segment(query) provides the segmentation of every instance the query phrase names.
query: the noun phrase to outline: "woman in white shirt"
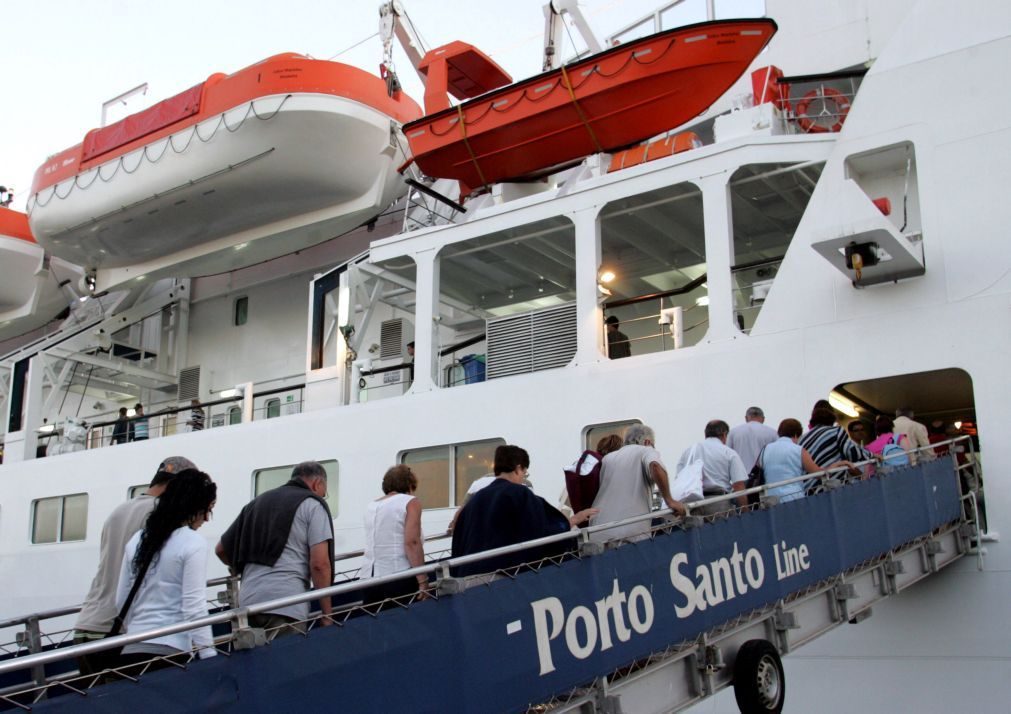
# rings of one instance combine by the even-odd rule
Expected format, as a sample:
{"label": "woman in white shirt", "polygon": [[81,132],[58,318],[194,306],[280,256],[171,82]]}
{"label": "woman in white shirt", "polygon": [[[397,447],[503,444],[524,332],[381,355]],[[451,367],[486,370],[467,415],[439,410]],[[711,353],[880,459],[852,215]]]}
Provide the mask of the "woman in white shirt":
{"label": "woman in white shirt", "polygon": [[[362,580],[391,574],[425,564],[421,529],[421,503],[413,494],[417,488],[417,478],[408,466],[400,465],[389,468],[382,481],[383,496],[369,504],[364,515],[365,553],[360,576]],[[391,598],[399,598],[421,592],[423,597],[428,585],[428,576],[420,575],[370,587],[363,591],[364,603],[381,603],[389,607]]]}
{"label": "woman in white shirt", "polygon": [[[124,632],[133,634],[186,621],[192,621],[207,615],[206,584],[207,542],[195,532],[210,518],[216,499],[216,486],[208,475],[194,469],[186,469],[173,476],[142,529],[126,544],[117,593],[117,605],[121,610],[138,574],[146,570],[136,595],[124,617]],[[156,638],[124,647],[119,666],[136,664],[157,657],[178,655],[177,660],[185,662],[194,648],[201,659],[215,655],[211,627],[206,627]],[[168,661],[159,658],[148,669],[155,669],[171,665]]]}

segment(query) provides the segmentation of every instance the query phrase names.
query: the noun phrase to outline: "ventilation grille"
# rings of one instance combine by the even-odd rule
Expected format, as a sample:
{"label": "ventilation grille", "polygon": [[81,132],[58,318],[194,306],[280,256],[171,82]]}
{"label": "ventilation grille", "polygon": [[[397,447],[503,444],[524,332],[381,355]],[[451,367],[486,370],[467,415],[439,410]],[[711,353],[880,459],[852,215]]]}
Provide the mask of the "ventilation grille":
{"label": "ventilation grille", "polygon": [[545,310],[489,320],[487,324],[487,345],[486,378],[491,379],[567,366],[574,356],[576,349],[576,309],[575,302],[562,306]]}
{"label": "ventilation grille", "polygon": [[382,322],[380,340],[381,344],[380,355],[380,359],[393,359],[401,357],[404,346],[403,336],[404,330],[404,321],[402,317]]}
{"label": "ventilation grille", "polygon": [[199,399],[200,373],[200,366],[196,366],[183,369],[180,371],[178,385],[178,400],[182,401],[195,399]]}

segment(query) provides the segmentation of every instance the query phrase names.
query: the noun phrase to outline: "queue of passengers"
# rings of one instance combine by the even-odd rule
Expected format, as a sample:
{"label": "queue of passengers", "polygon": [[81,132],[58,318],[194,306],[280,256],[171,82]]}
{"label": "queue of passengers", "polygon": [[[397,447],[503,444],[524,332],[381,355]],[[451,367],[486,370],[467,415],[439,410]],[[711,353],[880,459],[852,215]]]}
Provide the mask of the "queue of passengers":
{"label": "queue of passengers", "polygon": [[[88,643],[123,632],[130,635],[206,616],[207,544],[196,532],[211,516],[217,498],[215,482],[185,457],[175,456],[161,462],[146,493],[115,508],[103,525],[99,567],[74,628],[74,644]],[[656,446],[656,432],[646,424],[628,426],[623,438],[611,434],[598,442],[599,487],[590,507],[567,513],[534,493],[528,481],[530,456],[516,444],[496,448],[493,473],[475,482],[451,524],[453,559],[572,531],[581,527],[630,519],[651,513],[654,486],[671,516],[684,516],[686,507],[671,495],[671,479]],[[761,408],[749,407],[742,424],[731,429],[722,419],[706,423],[703,440],[682,452],[675,474],[700,463],[703,497],[741,495],[693,506],[692,511],[711,516],[748,503],[743,493],[751,468],[760,463],[769,485],[827,469],[842,468],[859,475],[854,464],[882,454],[890,443],[913,449],[931,444],[926,428],[912,420],[912,412],[903,409],[895,420],[879,416],[873,440],[863,423],[844,430],[827,403],[817,403],[805,433],[798,419],[784,419],[776,431],[765,425]],[[213,552],[240,581],[240,608],[325,588],[334,582],[334,522],[326,502],[328,474],[318,462],[303,462],[295,467],[288,482],[251,500],[222,535]],[[424,565],[418,479],[407,465],[390,467],[381,483],[382,496],[369,504],[364,515],[365,552],[360,578],[380,578]],[[79,658],[80,673],[92,676],[114,666],[130,673],[171,666],[195,653],[201,658],[216,656],[210,626],[127,645],[121,652],[86,655]],[[570,551],[572,540],[563,539],[533,550],[520,550],[455,566],[454,577],[511,569]],[[249,624],[276,636],[305,632],[310,616],[308,601],[249,616]],[[363,601],[381,606],[399,598],[426,598],[430,585],[427,573],[377,584],[363,590]],[[645,519],[590,534],[593,541],[626,542],[649,537],[652,521]],[[768,490],[782,502],[804,497],[804,483],[797,481]],[[330,597],[319,597],[321,627],[333,624]],[[935,458],[932,449],[918,452],[921,459]]]}

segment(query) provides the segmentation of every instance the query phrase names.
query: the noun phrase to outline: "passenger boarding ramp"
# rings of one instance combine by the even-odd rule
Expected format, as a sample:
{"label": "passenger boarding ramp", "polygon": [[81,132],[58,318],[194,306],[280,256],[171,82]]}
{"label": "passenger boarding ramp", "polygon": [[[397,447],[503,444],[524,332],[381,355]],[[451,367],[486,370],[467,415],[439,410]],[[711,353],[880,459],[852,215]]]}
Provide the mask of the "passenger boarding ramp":
{"label": "passenger boarding ramp", "polygon": [[[312,597],[308,595],[215,614],[196,622],[0,662],[0,676],[35,667],[53,667],[73,656],[208,624],[232,628],[218,639],[219,656],[129,677],[108,673],[117,682],[98,684],[99,676],[51,678],[45,685],[0,696],[0,706],[27,711],[289,711],[469,711],[675,712],[733,684],[742,711],[777,712],[783,707],[785,684],[780,657],[840,624],[862,621],[876,603],[979,548],[976,464],[958,467],[950,456],[866,478],[824,477],[818,493],[786,503],[773,502],[715,519],[670,520],[670,512],[650,514],[653,536],[635,543],[599,545],[588,537],[615,524],[527,543],[526,548],[560,547],[565,553],[543,557],[507,575],[453,578],[452,568],[506,552],[510,548],[429,564],[396,576],[433,572],[439,583],[431,598],[398,603],[386,610],[352,605],[339,610],[334,627],[312,618],[307,636],[284,636],[265,644],[263,632],[246,628],[247,615]],[[329,593],[353,603],[359,582],[329,588]]]}

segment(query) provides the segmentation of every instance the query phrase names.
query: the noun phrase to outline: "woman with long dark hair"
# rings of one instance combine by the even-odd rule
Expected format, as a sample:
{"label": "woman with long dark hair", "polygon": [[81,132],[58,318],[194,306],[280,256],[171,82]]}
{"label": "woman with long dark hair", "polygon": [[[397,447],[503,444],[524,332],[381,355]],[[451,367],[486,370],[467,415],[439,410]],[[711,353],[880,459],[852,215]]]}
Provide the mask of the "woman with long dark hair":
{"label": "woman with long dark hair", "polygon": [[[216,485],[207,474],[194,469],[187,469],[173,476],[142,529],[126,545],[117,594],[117,605],[121,610],[138,576],[141,583],[124,617],[124,630],[128,635],[186,621],[192,621],[207,615],[206,588],[207,542],[195,532],[210,518],[216,499]],[[210,626],[156,638],[124,647],[120,665],[129,665],[164,656],[187,655],[196,647],[200,658],[215,656]],[[154,666],[169,664],[164,660],[159,660]]]}

